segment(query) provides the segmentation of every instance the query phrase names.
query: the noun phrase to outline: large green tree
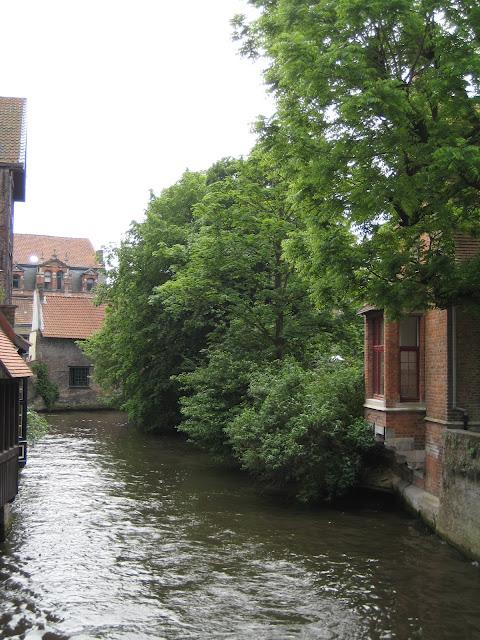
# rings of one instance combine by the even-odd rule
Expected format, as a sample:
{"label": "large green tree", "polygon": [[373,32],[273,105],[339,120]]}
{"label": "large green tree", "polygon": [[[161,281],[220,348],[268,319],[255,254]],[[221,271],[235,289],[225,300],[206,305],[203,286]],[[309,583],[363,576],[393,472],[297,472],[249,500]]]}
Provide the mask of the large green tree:
{"label": "large green tree", "polygon": [[361,453],[369,443],[369,428],[359,419],[362,384],[358,357],[361,346],[361,325],[349,306],[317,308],[312,298],[308,272],[299,272],[283,251],[287,242],[294,242],[305,226],[295,214],[289,195],[289,182],[276,158],[273,131],[264,131],[263,140],[246,160],[221,160],[203,174],[186,173],[177,184],[151,199],[144,222],[134,224],[115,256],[117,263],[102,294],[109,307],[103,330],[87,342],[87,350],[94,360],[97,379],[108,389],[115,391],[120,405],[138,424],[159,430],[175,426],[216,456],[234,462],[272,485],[287,487],[305,500],[334,497],[346,491],[354,483],[361,465]]}
{"label": "large green tree", "polygon": [[[287,159],[292,178],[291,194],[310,229],[291,249],[317,281],[319,298],[347,292],[397,312],[433,304],[444,306],[463,298],[480,301],[479,260],[461,263],[455,259],[455,239],[457,233],[480,234],[480,125],[479,90],[480,56],[480,11],[478,3],[467,0],[250,0],[262,13],[250,26],[241,17],[234,20],[246,54],[265,53],[270,64],[265,77],[277,99],[278,111],[270,126],[280,130],[279,162]],[[339,286],[332,287],[332,274]]]}
{"label": "large green tree", "polygon": [[[341,402],[334,403],[330,417],[323,426],[317,417],[308,413],[303,430],[295,430],[289,421],[302,401],[302,395],[309,383],[313,394],[315,374],[307,374],[308,368],[319,369],[319,357],[326,364],[333,357],[355,361],[360,349],[360,327],[346,309],[318,309],[312,301],[309,282],[284,255],[284,243],[302,227],[288,200],[288,185],[266,144],[257,146],[248,160],[232,162],[230,174],[210,185],[204,198],[195,208],[196,234],[191,243],[189,262],[176,276],[156,289],[156,299],[175,316],[189,316],[191,324],[210,327],[204,361],[176,377],[183,386],[182,406],[184,418],[179,428],[187,433],[191,440],[208,449],[218,457],[237,460],[247,469],[272,483],[293,483],[306,499],[335,494],[343,481],[350,487],[354,474],[345,475],[350,461],[359,453],[353,446],[350,452],[340,434],[342,424],[345,433],[350,433],[350,422],[341,420]],[[331,456],[338,461],[338,485],[327,488],[318,466],[306,462],[312,454],[308,442],[334,440],[335,423],[339,427],[337,437],[342,454]],[[276,391],[279,410],[275,415],[259,412],[255,424],[251,419],[260,403],[254,390],[259,377]],[[352,375],[350,393],[354,398],[362,385],[359,376]],[[302,382],[288,389],[292,369]],[[250,463],[261,442],[264,454],[255,456],[255,464]],[[281,452],[274,439],[285,440],[285,451]],[[325,386],[325,376],[316,378],[318,385]],[[340,368],[350,371],[348,364],[336,364]],[[344,469],[339,462],[342,455],[347,463]],[[251,423],[254,434],[244,428]]]}
{"label": "large green tree", "polygon": [[188,260],[190,239],[194,231],[192,208],[202,199],[206,189],[206,176],[202,173],[186,172],[176,184],[163,191],[158,197],[152,196],[143,222],[133,223],[125,239],[111,257],[112,267],[109,271],[108,284],[100,291],[100,300],[108,304],[106,320],[101,331],[86,342],[84,348],[94,361],[96,378],[106,391],[113,394],[118,406],[128,412],[130,418],[145,427],[159,430],[172,428],[179,421],[178,390],[171,376],[183,370],[185,360],[194,357],[203,343],[205,334],[201,327],[186,326],[184,317],[172,319],[159,302],[152,300],[154,289],[172,278]]}

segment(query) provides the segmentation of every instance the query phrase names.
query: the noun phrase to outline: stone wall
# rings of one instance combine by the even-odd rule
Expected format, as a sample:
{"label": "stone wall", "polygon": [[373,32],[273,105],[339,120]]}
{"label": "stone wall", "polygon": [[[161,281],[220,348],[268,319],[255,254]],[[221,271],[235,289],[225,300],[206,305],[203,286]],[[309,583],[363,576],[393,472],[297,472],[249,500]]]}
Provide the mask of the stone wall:
{"label": "stone wall", "polygon": [[447,430],[445,434],[444,443],[442,486],[440,497],[440,508],[438,516],[437,527],[438,532],[455,546],[471,557],[480,558],[480,433],[460,430]]}
{"label": "stone wall", "polygon": [[[70,367],[90,367],[92,372],[91,362],[76,344],[74,340],[57,338],[45,338],[36,333],[36,359],[47,364],[51,381],[57,385],[60,393],[60,397],[57,403],[59,407],[100,407],[105,406],[105,402],[102,398],[100,389],[91,379],[89,388],[75,387],[70,387],[69,381]],[[39,399],[35,397],[35,406],[40,408]]]}

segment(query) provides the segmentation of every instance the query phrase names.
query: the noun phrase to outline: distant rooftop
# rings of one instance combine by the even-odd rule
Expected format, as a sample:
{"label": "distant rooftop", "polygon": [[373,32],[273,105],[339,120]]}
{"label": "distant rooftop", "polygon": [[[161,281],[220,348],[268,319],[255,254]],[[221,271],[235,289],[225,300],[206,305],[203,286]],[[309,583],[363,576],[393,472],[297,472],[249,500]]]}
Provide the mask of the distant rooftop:
{"label": "distant rooftop", "polygon": [[79,339],[86,339],[101,328],[105,317],[105,305],[94,306],[93,297],[77,296],[56,296],[46,294],[42,305],[43,319],[43,328],[42,333],[44,337]]}
{"label": "distant rooftop", "polygon": [[100,266],[97,261],[95,251],[92,244],[89,239],[30,234],[21,234],[15,233],[13,245],[13,262],[19,265],[31,265],[40,264],[51,258],[55,255],[57,258],[71,267],[82,267],[87,268]]}
{"label": "distant rooftop", "polygon": [[12,297],[12,303],[17,307],[15,311],[15,325],[22,325],[31,326],[32,322],[32,313],[33,301],[32,297],[17,296],[13,294]]}

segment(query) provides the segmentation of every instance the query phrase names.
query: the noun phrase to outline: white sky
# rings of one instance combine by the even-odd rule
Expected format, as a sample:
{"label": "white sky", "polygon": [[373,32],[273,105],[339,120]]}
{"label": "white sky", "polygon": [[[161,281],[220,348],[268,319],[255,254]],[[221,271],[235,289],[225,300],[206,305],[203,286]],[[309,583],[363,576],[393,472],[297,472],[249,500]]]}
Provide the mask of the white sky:
{"label": "white sky", "polygon": [[118,242],[132,219],[141,219],[151,188],[157,193],[177,180],[186,167],[193,170],[205,169],[221,157],[247,155],[255,140],[249,129],[259,113],[269,115],[274,109],[261,80],[261,66],[240,57],[231,38],[230,18],[235,14],[249,12],[247,0],[0,0],[4,61],[0,75],[0,95],[28,98],[27,189],[26,203],[15,207],[15,231],[90,238],[95,247]]}

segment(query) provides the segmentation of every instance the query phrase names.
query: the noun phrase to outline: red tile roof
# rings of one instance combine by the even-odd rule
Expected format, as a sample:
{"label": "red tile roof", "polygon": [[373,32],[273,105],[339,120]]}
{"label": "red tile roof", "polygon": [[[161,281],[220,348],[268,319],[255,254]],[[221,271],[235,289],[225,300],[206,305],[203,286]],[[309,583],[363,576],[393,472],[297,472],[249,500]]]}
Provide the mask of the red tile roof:
{"label": "red tile roof", "polygon": [[0,362],[9,377],[14,378],[21,378],[30,377],[32,373],[27,365],[24,361],[18,354],[16,349],[12,343],[2,330],[0,328]]}
{"label": "red tile roof", "polygon": [[49,259],[54,255],[59,259],[72,267],[99,267],[93,246],[89,239],[85,238],[76,238],[29,234],[22,234],[14,233],[13,262],[19,265],[28,265],[32,264],[30,260],[31,256],[36,256],[39,264]]}
{"label": "red tile roof", "polygon": [[23,98],[0,97],[0,164],[24,169],[25,161],[26,139],[26,100]]}
{"label": "red tile roof", "polygon": [[31,325],[32,323],[33,297],[15,296],[14,294],[12,297],[12,304],[16,305],[15,316],[15,325]]}
{"label": "red tile roof", "polygon": [[101,328],[105,315],[105,305],[94,306],[93,297],[79,296],[56,296],[46,295],[42,304],[43,318],[43,328],[42,333],[44,337],[79,339],[86,339]]}

